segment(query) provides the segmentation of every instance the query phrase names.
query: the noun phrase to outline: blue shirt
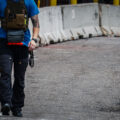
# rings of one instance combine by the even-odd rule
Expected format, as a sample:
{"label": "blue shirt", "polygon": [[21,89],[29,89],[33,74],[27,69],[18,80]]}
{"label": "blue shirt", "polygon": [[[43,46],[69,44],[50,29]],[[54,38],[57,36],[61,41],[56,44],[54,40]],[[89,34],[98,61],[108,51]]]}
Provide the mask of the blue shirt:
{"label": "blue shirt", "polygon": [[[39,9],[37,7],[36,2],[35,4],[34,0],[24,0],[26,8],[27,8],[28,17],[31,17],[38,14],[39,13]],[[4,17],[4,12],[7,5],[7,0],[0,0],[0,17]],[[22,41],[23,45],[28,46],[28,44],[30,41],[31,36],[30,33],[29,29],[26,31],[25,32],[24,40],[23,43]],[[6,34],[5,29],[4,31],[1,27],[0,30],[0,38],[6,38]],[[20,0],[14,0],[12,1],[16,1],[16,2]]]}

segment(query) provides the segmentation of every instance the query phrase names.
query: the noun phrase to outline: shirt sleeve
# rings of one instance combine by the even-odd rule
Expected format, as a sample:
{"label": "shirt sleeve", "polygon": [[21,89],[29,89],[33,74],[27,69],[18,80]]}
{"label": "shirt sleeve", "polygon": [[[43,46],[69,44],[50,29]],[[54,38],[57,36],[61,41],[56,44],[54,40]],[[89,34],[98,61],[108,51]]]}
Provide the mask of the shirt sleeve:
{"label": "shirt sleeve", "polygon": [[5,1],[0,0],[0,17],[4,17],[4,11],[7,4]]}
{"label": "shirt sleeve", "polygon": [[31,17],[35,15],[39,14],[39,10],[34,0],[29,0],[29,5],[28,16]]}

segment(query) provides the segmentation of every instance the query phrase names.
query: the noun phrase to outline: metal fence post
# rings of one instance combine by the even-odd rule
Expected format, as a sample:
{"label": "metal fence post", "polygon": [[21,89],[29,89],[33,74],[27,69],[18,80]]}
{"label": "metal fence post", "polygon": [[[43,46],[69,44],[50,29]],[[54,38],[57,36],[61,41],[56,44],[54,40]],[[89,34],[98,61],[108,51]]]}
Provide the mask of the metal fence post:
{"label": "metal fence post", "polygon": [[51,0],[50,2],[50,6],[56,6],[57,4],[57,0]]}
{"label": "metal fence post", "polygon": [[71,0],[71,4],[77,4],[77,0]]}
{"label": "metal fence post", "polygon": [[119,6],[119,0],[113,0],[113,4],[117,6]]}
{"label": "metal fence post", "polygon": [[38,4],[37,5],[39,9],[40,7],[40,0],[38,0]]}
{"label": "metal fence post", "polygon": [[95,3],[98,3],[100,1],[98,0],[94,0]]}

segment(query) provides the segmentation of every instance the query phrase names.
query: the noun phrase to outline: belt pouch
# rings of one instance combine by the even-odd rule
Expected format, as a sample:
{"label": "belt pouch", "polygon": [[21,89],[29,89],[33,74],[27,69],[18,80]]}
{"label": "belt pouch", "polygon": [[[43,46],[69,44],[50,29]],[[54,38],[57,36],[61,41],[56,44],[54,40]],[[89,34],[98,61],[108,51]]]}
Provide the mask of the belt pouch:
{"label": "belt pouch", "polygon": [[10,43],[19,43],[23,41],[24,39],[24,30],[8,30],[7,33],[7,41]]}

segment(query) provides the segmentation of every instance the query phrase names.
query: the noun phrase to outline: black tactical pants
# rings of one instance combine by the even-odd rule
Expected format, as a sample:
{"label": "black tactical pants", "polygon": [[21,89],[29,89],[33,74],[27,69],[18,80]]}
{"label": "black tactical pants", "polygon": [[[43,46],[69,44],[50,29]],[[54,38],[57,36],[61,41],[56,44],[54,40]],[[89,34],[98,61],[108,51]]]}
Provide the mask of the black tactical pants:
{"label": "black tactical pants", "polygon": [[[28,63],[28,48],[24,46],[10,46],[10,47],[4,44],[0,41],[0,46],[3,46],[1,47],[0,48],[0,80],[0,98],[1,104],[8,103],[14,107],[20,108],[24,106],[24,100],[25,96],[24,92],[25,82],[25,74]],[[14,80],[12,85],[11,76],[12,70],[12,66],[14,66]]]}

